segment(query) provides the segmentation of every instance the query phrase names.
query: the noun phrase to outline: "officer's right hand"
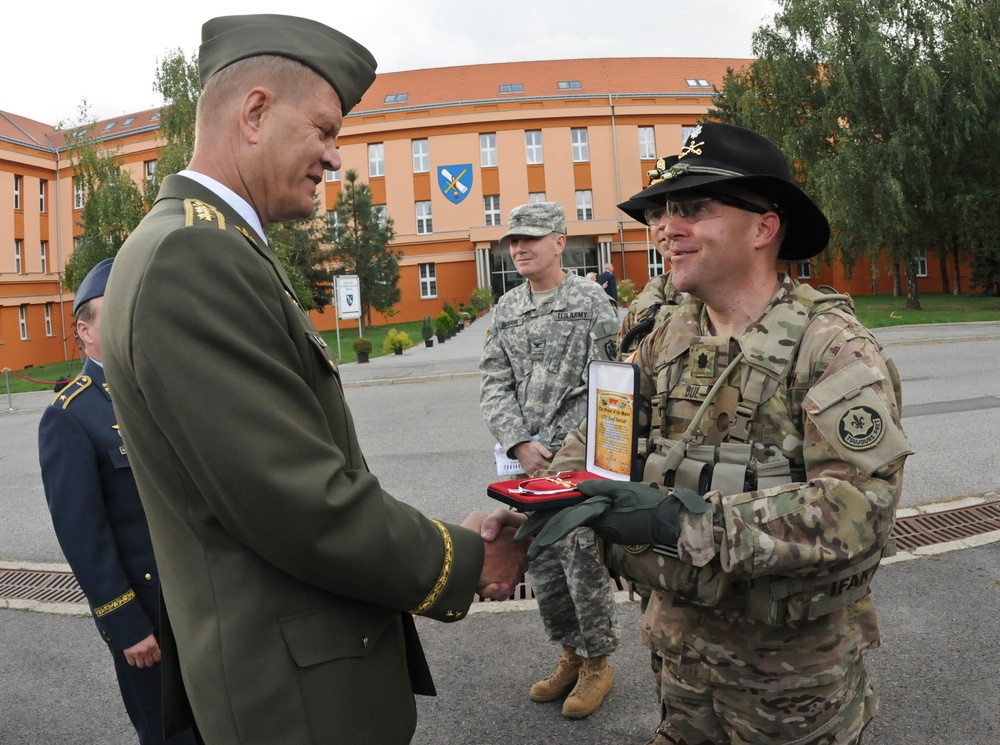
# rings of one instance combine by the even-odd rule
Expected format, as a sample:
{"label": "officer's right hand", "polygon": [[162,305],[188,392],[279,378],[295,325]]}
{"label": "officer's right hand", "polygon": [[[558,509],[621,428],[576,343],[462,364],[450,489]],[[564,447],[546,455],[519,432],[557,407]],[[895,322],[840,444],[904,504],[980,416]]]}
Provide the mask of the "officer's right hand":
{"label": "officer's right hand", "polygon": [[585,525],[592,528],[599,537],[610,543],[633,545],[655,544],[675,546],[679,537],[681,510],[703,514],[710,506],[702,497],[689,490],[680,490],[667,493],[651,484],[594,479],[581,481],[578,489],[590,498],[579,504],[560,510],[541,527],[528,550],[529,560],[576,528]]}

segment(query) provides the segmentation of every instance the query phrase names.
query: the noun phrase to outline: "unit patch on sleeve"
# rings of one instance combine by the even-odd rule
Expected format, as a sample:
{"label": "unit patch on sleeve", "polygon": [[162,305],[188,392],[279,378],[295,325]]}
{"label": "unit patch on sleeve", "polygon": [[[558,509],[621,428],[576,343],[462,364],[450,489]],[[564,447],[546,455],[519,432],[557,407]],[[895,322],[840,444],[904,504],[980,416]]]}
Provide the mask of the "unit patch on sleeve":
{"label": "unit patch on sleeve", "polygon": [[883,437],[885,430],[885,425],[882,414],[870,406],[863,405],[850,408],[841,418],[838,424],[838,435],[841,442],[848,448],[852,450],[865,450],[875,447]]}

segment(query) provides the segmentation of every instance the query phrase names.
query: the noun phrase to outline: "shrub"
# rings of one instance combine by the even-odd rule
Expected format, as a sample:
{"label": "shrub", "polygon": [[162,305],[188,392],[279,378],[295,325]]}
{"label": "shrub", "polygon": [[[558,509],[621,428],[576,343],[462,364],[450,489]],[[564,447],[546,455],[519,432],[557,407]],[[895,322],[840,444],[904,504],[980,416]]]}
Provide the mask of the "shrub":
{"label": "shrub", "polygon": [[431,339],[434,335],[433,325],[429,315],[424,315],[422,320],[421,333],[422,339],[426,340]]}
{"label": "shrub", "polygon": [[435,329],[435,333],[442,336],[447,335],[449,331],[453,328],[454,323],[448,313],[443,311],[435,320],[434,325]]}
{"label": "shrub", "polygon": [[414,342],[408,334],[395,328],[390,328],[383,343],[383,351],[388,352],[394,351],[397,349],[407,349],[413,346]]}
{"label": "shrub", "polygon": [[490,307],[493,302],[493,296],[492,289],[488,287],[479,287],[472,291],[470,298],[469,304],[477,314]]}
{"label": "shrub", "polygon": [[618,297],[620,302],[626,306],[630,304],[632,300],[636,297],[637,293],[636,287],[632,281],[628,279],[622,279],[617,285]]}
{"label": "shrub", "polygon": [[452,322],[452,327],[456,326],[460,322],[460,318],[458,312],[451,303],[445,302],[443,305],[443,310],[450,318]]}
{"label": "shrub", "polygon": [[354,341],[352,345],[355,354],[364,353],[370,353],[373,345],[367,338],[360,337]]}

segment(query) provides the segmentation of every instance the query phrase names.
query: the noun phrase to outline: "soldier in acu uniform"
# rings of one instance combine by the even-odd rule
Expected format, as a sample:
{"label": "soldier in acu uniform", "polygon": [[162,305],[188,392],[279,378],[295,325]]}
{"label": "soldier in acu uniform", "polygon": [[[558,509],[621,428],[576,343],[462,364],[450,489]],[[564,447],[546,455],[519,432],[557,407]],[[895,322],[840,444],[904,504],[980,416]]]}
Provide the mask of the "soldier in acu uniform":
{"label": "soldier in acu uniform", "polygon": [[[57,539],[90,605],[99,631],[111,652],[123,702],[142,745],[164,743],[162,720],[159,635],[159,578],[145,516],[116,419],[104,374],[99,334],[105,289],[113,260],[108,258],[93,267],[76,291],[73,306],[77,334],[87,356],[81,375],[65,386],[42,415],[39,430],[39,454],[43,485]],[[171,745],[195,742],[189,731],[168,739]]]}
{"label": "soldier in acu uniform", "polygon": [[[618,330],[617,314],[599,284],[563,270],[559,260],[566,243],[564,210],[557,202],[544,202],[519,206],[508,215],[509,230],[505,236],[515,268],[528,281],[504,294],[496,304],[481,361],[481,406],[487,425],[504,450],[529,475],[546,468],[571,429],[579,424],[586,412],[588,363],[597,357]],[[597,559],[593,531],[580,528],[537,557],[528,570],[549,639],[562,645],[563,653],[553,673],[531,687],[530,696],[534,701],[549,702],[568,694],[563,704],[563,714],[572,719],[587,716],[599,707],[612,686],[612,671],[606,660],[618,644],[617,613],[608,573]]]}
{"label": "soldier in acu uniform", "polygon": [[[664,718],[650,744],[720,745],[724,743],[859,744],[864,728],[877,712],[879,702],[865,671],[864,655],[879,646],[879,629],[868,582],[888,549],[909,446],[900,426],[901,391],[898,373],[885,351],[855,317],[848,297],[823,294],[776,271],[779,260],[800,261],[820,253],[830,238],[826,217],[792,180],[787,160],[774,143],[750,130],[708,122],[693,130],[679,155],[667,160],[663,180],[637,196],[664,201],[661,223],[670,243],[675,288],[689,293],[669,319],[642,342],[635,357],[650,431],[645,446],[644,484],[591,481],[580,486],[590,499],[533,525],[530,555],[584,523],[609,545],[609,561],[631,579],[654,590],[643,621],[642,639],[664,659],[661,689]],[[575,469],[582,463],[585,433],[575,430],[552,462],[552,469]]]}

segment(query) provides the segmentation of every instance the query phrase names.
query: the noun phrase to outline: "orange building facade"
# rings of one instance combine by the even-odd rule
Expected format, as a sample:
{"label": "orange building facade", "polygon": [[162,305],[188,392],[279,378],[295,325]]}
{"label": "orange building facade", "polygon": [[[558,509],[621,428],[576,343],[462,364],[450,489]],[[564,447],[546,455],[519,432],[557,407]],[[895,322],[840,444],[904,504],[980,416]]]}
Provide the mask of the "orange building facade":
{"label": "orange building facade", "polygon": [[[490,287],[497,297],[521,281],[500,242],[511,208],[530,201],[559,201],[566,211],[568,238],[563,267],[582,275],[610,261],[617,277],[631,279],[638,288],[665,269],[645,227],[624,216],[615,205],[642,189],[656,158],[678,152],[686,134],[710,110],[713,87],[721,87],[726,70],[749,64],[747,59],[661,58],[611,58],[488,64],[381,74],[346,120],[339,141],[343,164],[339,172],[328,172],[320,191],[322,210],[333,211],[346,169],[352,169],[370,186],[375,204],[394,222],[394,247],[400,251],[400,296],[394,322],[437,316],[446,302],[459,307],[476,287]],[[0,111],[0,367],[15,370],[76,355],[71,311],[72,295],[61,288],[61,270],[82,228],[78,225],[84,194],[76,192],[66,142],[77,134]],[[152,110],[97,123],[92,132],[118,152],[124,166],[141,185],[155,167],[158,149],[158,111]],[[878,266],[874,282],[870,266],[857,265],[849,279],[839,267],[816,260],[788,267],[795,276],[856,294],[892,292],[890,268]],[[941,291],[941,269],[936,259],[924,263],[920,290]],[[333,307],[312,316],[319,329],[330,330],[338,323]]]}

